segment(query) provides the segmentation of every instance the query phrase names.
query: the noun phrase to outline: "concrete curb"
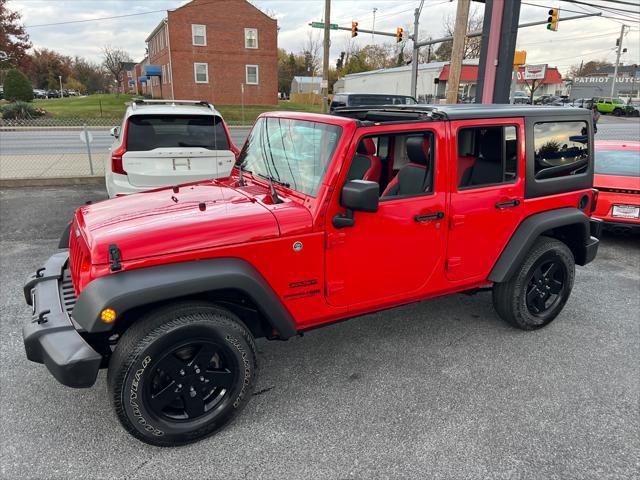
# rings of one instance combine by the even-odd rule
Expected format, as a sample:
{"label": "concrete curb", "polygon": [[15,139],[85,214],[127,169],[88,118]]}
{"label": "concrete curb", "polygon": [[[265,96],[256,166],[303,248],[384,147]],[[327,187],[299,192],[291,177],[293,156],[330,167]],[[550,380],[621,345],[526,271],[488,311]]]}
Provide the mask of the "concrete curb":
{"label": "concrete curb", "polygon": [[63,177],[41,178],[22,178],[0,179],[0,188],[34,187],[64,186],[79,185],[104,185],[105,180],[104,176],[82,176],[78,177]]}

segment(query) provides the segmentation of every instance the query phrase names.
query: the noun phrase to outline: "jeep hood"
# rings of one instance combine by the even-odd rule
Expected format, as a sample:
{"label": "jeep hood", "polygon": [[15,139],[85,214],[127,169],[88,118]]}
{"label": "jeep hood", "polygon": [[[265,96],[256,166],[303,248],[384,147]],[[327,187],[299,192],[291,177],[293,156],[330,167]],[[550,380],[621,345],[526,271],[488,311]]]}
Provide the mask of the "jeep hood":
{"label": "jeep hood", "polygon": [[177,189],[169,188],[150,191],[83,206],[77,210],[75,228],[70,234],[83,235],[91,255],[91,264],[109,263],[108,251],[109,245],[114,244],[119,248],[123,261],[133,260],[170,253],[176,253],[273,238],[279,236],[279,227],[275,217],[264,204],[254,197],[214,182],[205,182],[191,185],[183,185]]}

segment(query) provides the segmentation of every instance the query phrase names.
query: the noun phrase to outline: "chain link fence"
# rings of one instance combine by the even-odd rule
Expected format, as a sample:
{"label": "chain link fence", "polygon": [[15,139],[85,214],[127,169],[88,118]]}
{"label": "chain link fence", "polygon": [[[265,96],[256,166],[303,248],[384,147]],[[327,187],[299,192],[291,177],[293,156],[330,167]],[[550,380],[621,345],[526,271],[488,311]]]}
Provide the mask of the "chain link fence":
{"label": "chain link fence", "polygon": [[96,176],[103,176],[105,165],[109,160],[109,148],[113,140],[109,129],[121,123],[121,118],[36,118],[17,120],[0,119],[0,180]]}

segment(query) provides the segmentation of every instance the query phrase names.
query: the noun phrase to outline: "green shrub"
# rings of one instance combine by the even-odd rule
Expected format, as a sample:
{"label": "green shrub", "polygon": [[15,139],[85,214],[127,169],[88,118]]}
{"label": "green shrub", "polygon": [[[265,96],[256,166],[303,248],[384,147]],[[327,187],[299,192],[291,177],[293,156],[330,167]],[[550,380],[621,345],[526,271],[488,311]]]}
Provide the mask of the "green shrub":
{"label": "green shrub", "polygon": [[17,101],[1,107],[2,119],[30,119],[40,117],[46,114],[44,110],[36,107],[30,103],[22,101]]}
{"label": "green shrub", "polygon": [[7,74],[4,83],[4,96],[9,101],[17,101],[30,102],[33,98],[33,89],[30,82],[24,74],[18,70],[14,69],[10,69]]}

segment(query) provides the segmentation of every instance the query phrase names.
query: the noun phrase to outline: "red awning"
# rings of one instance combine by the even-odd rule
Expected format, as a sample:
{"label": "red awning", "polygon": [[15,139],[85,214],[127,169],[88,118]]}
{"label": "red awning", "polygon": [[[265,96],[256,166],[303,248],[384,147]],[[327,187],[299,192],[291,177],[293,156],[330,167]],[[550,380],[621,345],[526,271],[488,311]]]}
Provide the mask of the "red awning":
{"label": "red awning", "polygon": [[[478,66],[472,65],[463,65],[460,80],[462,82],[476,82],[478,74]],[[562,83],[561,74],[556,68],[547,68],[545,78],[541,83],[556,84]],[[442,68],[439,76],[439,80],[444,81],[448,80],[450,68],[448,64]],[[517,83],[522,83],[526,82],[522,78],[524,67],[519,68]]]}
{"label": "red awning", "polygon": [[[478,70],[478,66],[472,65],[463,65],[461,75],[460,81],[467,82],[474,82],[477,80]],[[439,80],[444,81],[448,80],[449,74],[450,69],[448,64],[443,67],[439,76]]]}

